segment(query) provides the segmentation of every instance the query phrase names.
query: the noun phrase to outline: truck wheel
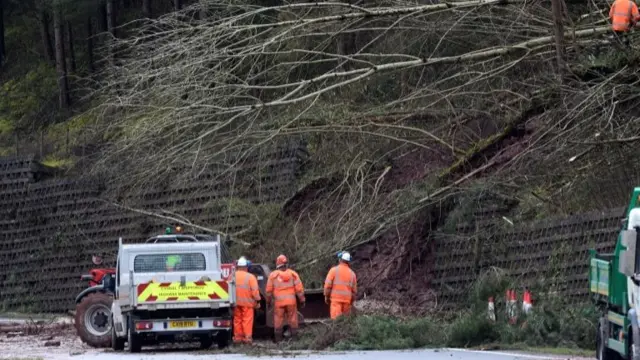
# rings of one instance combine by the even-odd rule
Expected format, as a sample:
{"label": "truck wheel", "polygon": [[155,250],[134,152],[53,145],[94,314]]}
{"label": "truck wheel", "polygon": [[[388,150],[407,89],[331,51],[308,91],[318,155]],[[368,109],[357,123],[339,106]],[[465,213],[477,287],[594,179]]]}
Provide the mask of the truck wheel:
{"label": "truck wheel", "polygon": [[134,323],[131,317],[129,317],[128,336],[128,340],[127,338],[129,348],[128,349],[130,353],[139,353],[141,350],[141,341],[140,337],[136,334],[135,335],[134,327]]}
{"label": "truck wheel", "polygon": [[223,349],[229,346],[229,345],[231,341],[231,333],[227,331],[217,333],[215,341],[219,349]]}
{"label": "truck wheel", "polygon": [[75,322],[76,332],[83,342],[93,347],[100,348],[105,348],[111,346],[111,324],[109,320],[111,316],[111,312],[112,296],[108,294],[96,292],[88,295],[82,299],[76,307]]}
{"label": "truck wheel", "polygon": [[[118,338],[115,329],[116,328],[112,325],[111,330],[111,339],[112,349],[115,351],[120,351],[124,350],[125,344],[125,339],[121,338]],[[113,324],[113,319],[111,323],[111,324]]]}
{"label": "truck wheel", "polygon": [[213,344],[213,338],[210,336],[204,336],[200,338],[200,349],[210,349]]}
{"label": "truck wheel", "polygon": [[621,358],[618,353],[611,349],[606,346],[607,334],[606,329],[605,331],[607,325],[606,320],[601,318],[598,325],[596,341],[596,358],[599,360],[618,360]]}

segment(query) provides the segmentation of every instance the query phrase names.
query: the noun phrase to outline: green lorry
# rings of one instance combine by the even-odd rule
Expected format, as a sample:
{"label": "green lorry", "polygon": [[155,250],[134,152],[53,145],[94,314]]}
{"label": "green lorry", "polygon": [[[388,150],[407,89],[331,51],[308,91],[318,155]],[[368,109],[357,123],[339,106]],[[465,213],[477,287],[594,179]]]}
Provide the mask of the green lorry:
{"label": "green lorry", "polygon": [[602,360],[617,360],[621,359],[640,360],[640,349],[635,345],[640,345],[640,334],[636,312],[640,305],[640,259],[637,255],[640,251],[640,245],[636,246],[640,237],[640,187],[635,187],[630,203],[626,211],[615,247],[614,253],[599,253],[595,250],[590,250],[590,268],[589,272],[590,292],[594,301],[602,311],[602,315],[598,322],[597,335],[597,359]]}

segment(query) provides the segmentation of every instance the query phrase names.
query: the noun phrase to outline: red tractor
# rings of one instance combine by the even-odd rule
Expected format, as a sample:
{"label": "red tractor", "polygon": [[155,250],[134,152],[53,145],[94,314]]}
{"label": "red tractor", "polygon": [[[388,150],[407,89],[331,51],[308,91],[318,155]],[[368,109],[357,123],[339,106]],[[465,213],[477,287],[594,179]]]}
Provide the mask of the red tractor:
{"label": "red tractor", "polygon": [[[111,305],[113,298],[115,279],[115,268],[94,268],[87,274],[81,276],[81,280],[89,281],[89,287],[82,291],[75,299],[76,303],[75,326],[78,334],[82,341],[94,347],[109,347],[111,343],[111,327],[109,321],[111,314]],[[102,259],[97,256],[93,256],[93,263],[97,265],[102,265]]]}
{"label": "red tractor", "polygon": [[[82,280],[89,282],[89,287],[82,291],[75,299],[76,303],[75,325],[78,335],[84,343],[97,348],[111,347],[111,306],[115,289],[115,268],[95,268],[85,275],[80,276]],[[256,334],[267,332],[272,333],[273,323],[272,309],[267,309],[265,298],[266,283],[271,269],[265,264],[251,264],[248,271],[257,276],[262,297],[261,308],[256,310],[254,325],[254,330]],[[307,306],[298,313],[300,325],[304,324],[305,318],[309,319],[328,318],[328,308],[324,303],[322,289],[305,291],[306,301]],[[182,234],[179,226],[175,228],[177,233],[173,233],[168,227],[165,235],[156,235],[145,242],[167,242],[198,241],[210,236],[202,234]],[[235,265],[226,246],[221,246],[223,262],[223,275],[227,281],[231,281]],[[93,256],[93,264],[102,265],[102,258],[98,256]]]}

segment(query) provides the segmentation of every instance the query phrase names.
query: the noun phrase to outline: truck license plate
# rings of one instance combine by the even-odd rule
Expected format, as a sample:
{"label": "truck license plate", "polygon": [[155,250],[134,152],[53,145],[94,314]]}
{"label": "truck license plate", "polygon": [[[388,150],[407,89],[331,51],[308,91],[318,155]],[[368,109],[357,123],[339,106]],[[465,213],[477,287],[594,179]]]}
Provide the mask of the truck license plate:
{"label": "truck license plate", "polygon": [[193,328],[197,327],[197,322],[195,321],[170,321],[169,324],[169,328],[176,329],[181,328],[179,329],[186,328]]}

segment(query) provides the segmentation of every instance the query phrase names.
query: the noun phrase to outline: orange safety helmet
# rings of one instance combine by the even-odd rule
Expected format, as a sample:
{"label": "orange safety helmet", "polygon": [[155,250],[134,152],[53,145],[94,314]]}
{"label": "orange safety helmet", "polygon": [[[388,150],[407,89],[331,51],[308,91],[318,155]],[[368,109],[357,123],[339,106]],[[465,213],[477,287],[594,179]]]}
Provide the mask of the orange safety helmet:
{"label": "orange safety helmet", "polygon": [[279,267],[283,265],[287,264],[288,260],[286,256],[281,254],[281,255],[278,256],[276,260],[276,267]]}

